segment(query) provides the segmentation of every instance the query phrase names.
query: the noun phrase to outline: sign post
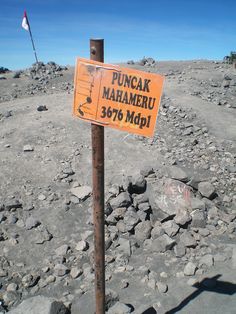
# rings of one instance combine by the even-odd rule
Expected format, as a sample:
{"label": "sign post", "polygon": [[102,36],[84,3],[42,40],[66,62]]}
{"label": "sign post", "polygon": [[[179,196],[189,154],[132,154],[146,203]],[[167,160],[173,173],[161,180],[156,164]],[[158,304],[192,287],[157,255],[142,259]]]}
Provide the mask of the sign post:
{"label": "sign post", "polygon": [[[91,127],[92,139],[92,165],[93,171],[93,211],[94,233],[94,253],[95,275],[95,283],[96,305],[96,314],[105,314],[105,262],[104,217],[104,126],[98,125],[92,123]],[[90,59],[96,61],[104,62],[104,39],[90,39]],[[87,97],[88,103],[93,102],[91,98]]]}
{"label": "sign post", "polygon": [[114,128],[143,136],[152,137],[154,134],[163,86],[164,78],[158,74],[142,72],[134,69],[122,68],[117,65],[104,64],[104,43],[103,39],[90,39],[90,60],[86,59],[78,58],[75,73],[75,80],[73,114],[83,120],[91,123],[92,141],[93,195],[94,249],[95,279],[96,309],[96,314],[105,314],[105,254],[104,219],[104,126]]}

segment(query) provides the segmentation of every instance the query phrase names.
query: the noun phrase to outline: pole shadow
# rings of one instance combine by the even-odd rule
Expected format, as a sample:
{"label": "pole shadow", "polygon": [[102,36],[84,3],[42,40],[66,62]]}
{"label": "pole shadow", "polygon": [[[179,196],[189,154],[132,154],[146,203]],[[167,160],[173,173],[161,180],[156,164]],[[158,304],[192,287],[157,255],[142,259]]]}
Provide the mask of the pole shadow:
{"label": "pole shadow", "polygon": [[185,299],[176,307],[165,313],[167,314],[174,314],[182,309],[191,301],[197,297],[203,292],[205,291],[217,293],[221,294],[232,295],[236,293],[236,284],[224,281],[219,281],[218,279],[223,275],[219,274],[211,278],[206,278],[192,286],[197,288],[197,290],[195,291]]}

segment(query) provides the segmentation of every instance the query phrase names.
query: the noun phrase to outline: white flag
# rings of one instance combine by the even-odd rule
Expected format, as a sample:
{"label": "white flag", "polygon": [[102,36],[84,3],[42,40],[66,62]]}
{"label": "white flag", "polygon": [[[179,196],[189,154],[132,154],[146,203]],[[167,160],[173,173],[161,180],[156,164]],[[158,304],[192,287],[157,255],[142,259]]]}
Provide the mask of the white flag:
{"label": "white flag", "polygon": [[25,10],[24,13],[24,14],[22,22],[22,26],[25,30],[29,31],[29,25],[27,15]]}

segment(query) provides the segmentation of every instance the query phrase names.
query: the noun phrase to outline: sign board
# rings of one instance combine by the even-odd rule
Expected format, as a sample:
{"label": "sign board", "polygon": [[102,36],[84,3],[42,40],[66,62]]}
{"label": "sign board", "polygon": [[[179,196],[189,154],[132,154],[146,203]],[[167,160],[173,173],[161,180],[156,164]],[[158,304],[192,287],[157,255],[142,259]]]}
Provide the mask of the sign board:
{"label": "sign board", "polygon": [[164,77],[156,74],[143,72],[133,69],[124,68],[114,65],[105,64],[100,62],[79,58],[78,57],[75,74],[74,105],[73,111],[74,115],[84,120],[97,124],[110,127],[148,137],[153,136],[159,107],[164,79]]}

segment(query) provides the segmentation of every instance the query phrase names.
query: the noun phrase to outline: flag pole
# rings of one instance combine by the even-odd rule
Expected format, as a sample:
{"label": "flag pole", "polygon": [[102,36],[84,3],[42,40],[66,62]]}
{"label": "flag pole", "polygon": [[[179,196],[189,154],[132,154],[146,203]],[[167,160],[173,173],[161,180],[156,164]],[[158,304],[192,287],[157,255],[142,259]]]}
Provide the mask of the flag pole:
{"label": "flag pole", "polygon": [[27,23],[29,27],[29,32],[30,36],[33,49],[36,61],[37,64],[38,62],[38,60],[36,51],[33,38],[30,25],[28,18],[28,17],[26,14]]}

